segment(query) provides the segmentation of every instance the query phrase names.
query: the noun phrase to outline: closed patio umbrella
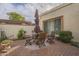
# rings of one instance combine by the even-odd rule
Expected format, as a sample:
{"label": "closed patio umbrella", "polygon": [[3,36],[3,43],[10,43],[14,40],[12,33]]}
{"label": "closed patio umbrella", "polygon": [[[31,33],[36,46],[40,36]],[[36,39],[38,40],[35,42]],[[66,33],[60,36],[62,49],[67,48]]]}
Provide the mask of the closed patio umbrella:
{"label": "closed patio umbrella", "polygon": [[40,32],[39,20],[38,10],[36,8],[35,17],[35,26],[34,30],[36,33]]}

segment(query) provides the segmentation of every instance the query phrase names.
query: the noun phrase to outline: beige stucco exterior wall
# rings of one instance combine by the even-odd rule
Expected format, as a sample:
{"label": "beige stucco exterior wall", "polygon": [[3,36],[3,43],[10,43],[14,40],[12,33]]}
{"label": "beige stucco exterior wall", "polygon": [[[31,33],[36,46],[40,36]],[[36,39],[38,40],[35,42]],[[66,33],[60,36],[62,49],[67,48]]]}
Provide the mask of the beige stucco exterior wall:
{"label": "beige stucco exterior wall", "polygon": [[31,35],[32,34],[32,30],[34,30],[34,26],[30,26],[20,25],[13,25],[7,24],[1,25],[0,23],[0,28],[6,32],[7,37],[12,38],[10,39],[15,38],[17,38],[17,34],[20,29],[24,29],[26,31],[26,35]]}
{"label": "beige stucco exterior wall", "polygon": [[73,41],[75,41],[79,42],[79,4],[72,4],[68,6],[67,6],[53,12],[47,14],[40,17],[40,26],[43,31],[43,21],[46,20],[51,19],[49,18],[54,18],[60,16],[64,16],[63,20],[64,18],[64,30],[67,30],[72,31],[74,37]]}

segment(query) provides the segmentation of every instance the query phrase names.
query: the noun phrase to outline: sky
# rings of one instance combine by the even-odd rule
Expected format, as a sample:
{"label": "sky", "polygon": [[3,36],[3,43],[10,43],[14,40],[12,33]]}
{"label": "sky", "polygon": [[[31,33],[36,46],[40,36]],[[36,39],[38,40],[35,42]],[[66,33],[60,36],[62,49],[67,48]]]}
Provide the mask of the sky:
{"label": "sky", "polygon": [[61,4],[57,3],[0,3],[0,19],[9,19],[9,15],[8,17],[7,13],[12,12],[16,12],[20,14],[25,17],[26,22],[27,21],[31,21],[34,22],[34,20],[35,10],[38,9],[39,13],[40,14],[46,11],[51,9],[52,8],[56,7],[57,6]]}

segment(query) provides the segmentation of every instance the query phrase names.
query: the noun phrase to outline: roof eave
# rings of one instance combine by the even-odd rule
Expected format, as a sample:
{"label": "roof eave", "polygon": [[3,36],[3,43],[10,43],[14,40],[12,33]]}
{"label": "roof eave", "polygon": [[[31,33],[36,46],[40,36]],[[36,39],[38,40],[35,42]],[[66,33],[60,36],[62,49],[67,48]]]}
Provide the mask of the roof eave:
{"label": "roof eave", "polygon": [[67,6],[73,4],[71,3],[64,3],[56,7],[44,12],[45,13],[40,14],[40,17],[50,13],[60,9]]}

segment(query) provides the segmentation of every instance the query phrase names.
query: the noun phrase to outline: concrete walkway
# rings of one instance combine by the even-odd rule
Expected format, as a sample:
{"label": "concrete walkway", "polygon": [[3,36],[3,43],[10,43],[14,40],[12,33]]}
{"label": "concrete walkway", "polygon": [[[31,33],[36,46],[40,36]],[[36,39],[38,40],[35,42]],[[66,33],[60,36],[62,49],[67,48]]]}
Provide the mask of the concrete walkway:
{"label": "concrete walkway", "polygon": [[11,53],[7,54],[7,56],[79,56],[79,48],[77,48],[68,44],[65,44],[61,42],[57,41],[55,41],[55,44],[50,45],[50,46],[38,49],[37,50],[33,50],[29,49],[24,46],[25,40],[18,40],[20,41],[15,41],[14,44],[14,46],[16,46],[20,45],[20,47],[12,51]]}

